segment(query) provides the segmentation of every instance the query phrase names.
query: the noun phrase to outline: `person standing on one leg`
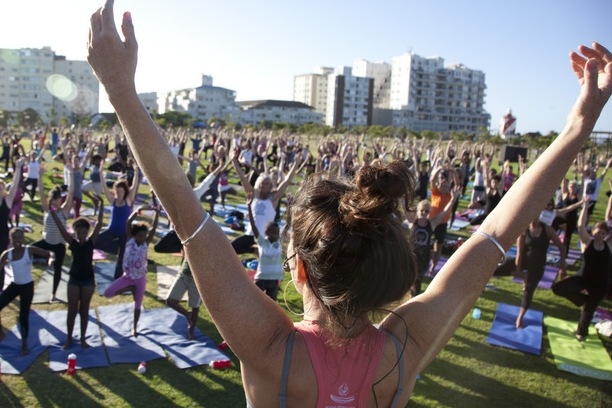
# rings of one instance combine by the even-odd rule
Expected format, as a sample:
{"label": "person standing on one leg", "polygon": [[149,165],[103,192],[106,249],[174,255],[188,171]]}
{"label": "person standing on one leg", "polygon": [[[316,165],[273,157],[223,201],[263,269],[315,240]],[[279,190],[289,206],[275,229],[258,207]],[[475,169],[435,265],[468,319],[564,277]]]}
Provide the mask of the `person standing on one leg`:
{"label": "person standing on one leg", "polygon": [[581,244],[581,249],[584,257],[581,275],[573,276],[558,282],[552,286],[553,292],[557,295],[565,297],[581,309],[580,319],[575,334],[578,341],[585,341],[588,334],[588,329],[598,304],[607,296],[609,285],[609,273],[612,262],[612,242],[604,240],[609,230],[605,222],[598,222],[593,227],[591,236],[587,230],[588,207],[590,203],[586,197],[579,219],[579,236]]}
{"label": "person standing on one leg", "polygon": [[[4,268],[12,269],[13,281],[0,295],[0,311],[18,296],[20,297],[19,308],[19,325],[22,343],[21,348],[21,355],[28,355],[27,341],[29,330],[29,315],[34,292],[34,285],[32,273],[32,262],[33,256],[43,257],[48,258],[50,264],[54,259],[54,253],[36,247],[24,245],[25,241],[25,235],[23,230],[19,228],[14,228],[10,234],[12,248],[4,251],[0,257],[0,266],[4,274]],[[0,324],[0,342],[5,337]]]}
{"label": "person standing on one leg", "polygon": [[[128,217],[126,229],[128,240],[125,247],[123,261],[123,275],[111,283],[104,293],[105,297],[110,298],[126,290],[132,290],[134,297],[134,319],[132,333],[133,336],[137,336],[137,326],[141,311],[141,308],[146,286],[146,276],[148,261],[148,247],[154,236],[157,225],[159,214],[159,209],[154,207],[146,206],[141,206]],[[140,222],[132,224],[138,214],[144,210],[155,210],[155,216],[152,226],[145,222]]]}

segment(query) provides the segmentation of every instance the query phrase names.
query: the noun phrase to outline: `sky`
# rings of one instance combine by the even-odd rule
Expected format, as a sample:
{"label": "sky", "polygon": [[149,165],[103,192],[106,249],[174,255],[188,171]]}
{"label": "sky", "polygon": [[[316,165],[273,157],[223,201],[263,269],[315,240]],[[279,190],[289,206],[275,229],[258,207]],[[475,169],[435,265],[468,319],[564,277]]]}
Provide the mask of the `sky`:
{"label": "sky", "polygon": [[[594,39],[612,49],[612,0],[519,0],[506,2],[490,0],[431,0],[427,1],[399,0],[313,0],[306,2],[286,0],[222,0],[115,0],[115,11],[118,27],[122,12],[131,10],[139,46],[139,59],[136,82],[138,92],[158,92],[200,86],[203,73],[214,77],[214,85],[236,90],[238,101],[265,99],[292,100],[294,75],[311,73],[316,66],[350,66],[358,59],[391,62],[393,57],[410,52],[426,57],[439,55],[447,64],[462,63],[471,69],[483,71],[486,76],[485,110],[491,114],[491,128],[498,128],[501,117],[510,109],[517,118],[518,133],[561,131],[569,111],[579,91],[578,83],[569,66],[568,53],[580,44],[590,44]],[[3,20],[0,24],[0,48],[50,47],[58,54],[73,60],[85,60],[89,17],[102,4],[103,0],[5,0],[2,9]],[[612,132],[612,101],[602,114],[595,130]],[[113,111],[102,88],[99,109],[104,112]]]}

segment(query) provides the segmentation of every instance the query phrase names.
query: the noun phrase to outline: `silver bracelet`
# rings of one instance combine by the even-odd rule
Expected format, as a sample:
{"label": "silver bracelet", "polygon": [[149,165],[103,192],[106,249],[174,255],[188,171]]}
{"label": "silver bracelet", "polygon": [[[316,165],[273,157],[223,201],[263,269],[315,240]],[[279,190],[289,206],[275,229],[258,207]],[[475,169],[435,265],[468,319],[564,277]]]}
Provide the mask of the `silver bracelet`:
{"label": "silver bracelet", "polygon": [[188,238],[181,242],[182,245],[185,246],[198,234],[210,217],[208,212],[206,212],[204,217],[202,221],[196,229]]}
{"label": "silver bracelet", "polygon": [[483,235],[491,241],[498,249],[502,255],[502,257],[498,264],[503,264],[506,260],[506,253],[503,248],[495,238],[487,233],[483,232],[484,231],[477,230],[476,233]]}

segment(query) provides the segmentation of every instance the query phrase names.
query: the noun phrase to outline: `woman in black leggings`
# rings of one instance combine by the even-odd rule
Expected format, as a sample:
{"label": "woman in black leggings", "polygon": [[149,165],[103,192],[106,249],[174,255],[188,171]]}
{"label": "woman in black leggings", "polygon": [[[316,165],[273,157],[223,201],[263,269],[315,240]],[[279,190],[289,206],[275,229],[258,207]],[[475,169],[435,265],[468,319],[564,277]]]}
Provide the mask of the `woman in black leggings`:
{"label": "woman in black leggings", "polygon": [[[55,261],[53,265],[54,272],[53,279],[53,285],[50,302],[57,302],[56,292],[61,280],[63,262],[66,254],[66,243],[51,215],[49,210],[55,210],[60,221],[64,224],[69,215],[73,202],[73,183],[69,184],[68,194],[62,203],[62,196],[60,187],[58,186],[48,192],[48,197],[45,195],[42,177],[45,171],[44,167],[40,166],[40,181],[38,186],[41,199],[41,206],[44,213],[43,224],[42,239],[33,243],[32,246],[38,247],[46,250],[51,251],[55,254]],[[72,178],[72,170],[68,165],[69,176]]]}
{"label": "woman in black leggings", "polygon": [[605,222],[597,222],[592,229],[592,235],[589,234],[586,227],[588,206],[591,203],[585,203],[580,215],[578,230],[584,259],[580,274],[555,283],[552,288],[553,292],[557,295],[565,297],[577,306],[581,307],[581,315],[575,335],[579,341],[585,341],[592,318],[598,305],[608,294],[610,268],[612,260],[612,246],[610,242],[605,240],[609,228]]}
{"label": "woman in black leggings", "polygon": [[[53,254],[48,251],[34,247],[24,246],[25,239],[23,230],[19,228],[15,228],[11,231],[10,238],[13,247],[4,251],[0,257],[0,267],[4,273],[5,266],[13,271],[13,280],[6,289],[0,293],[0,312],[19,295],[19,324],[22,343],[21,350],[22,355],[28,354],[27,341],[29,330],[29,316],[34,290],[34,286],[32,274],[32,257],[35,256],[49,258],[51,261]],[[5,337],[0,322],[0,341]]]}
{"label": "woman in black leggings", "polygon": [[517,241],[516,273],[519,277],[523,269],[527,272],[524,278],[523,296],[520,310],[516,322],[516,328],[523,328],[522,322],[524,315],[531,304],[535,290],[543,276],[546,263],[548,245],[551,240],[558,248],[560,253],[559,270],[562,275],[566,270],[564,245],[556,234],[553,228],[541,222],[539,218],[532,221],[528,228],[520,235]]}

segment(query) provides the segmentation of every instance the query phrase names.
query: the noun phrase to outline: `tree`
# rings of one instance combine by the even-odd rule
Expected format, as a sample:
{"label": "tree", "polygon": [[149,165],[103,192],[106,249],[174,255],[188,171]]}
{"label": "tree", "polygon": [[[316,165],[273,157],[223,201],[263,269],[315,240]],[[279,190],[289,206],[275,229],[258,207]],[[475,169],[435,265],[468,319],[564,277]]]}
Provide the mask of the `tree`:
{"label": "tree", "polygon": [[176,128],[189,126],[193,121],[193,117],[189,113],[177,111],[169,111],[162,114],[157,115],[156,123],[163,127],[172,127]]}

